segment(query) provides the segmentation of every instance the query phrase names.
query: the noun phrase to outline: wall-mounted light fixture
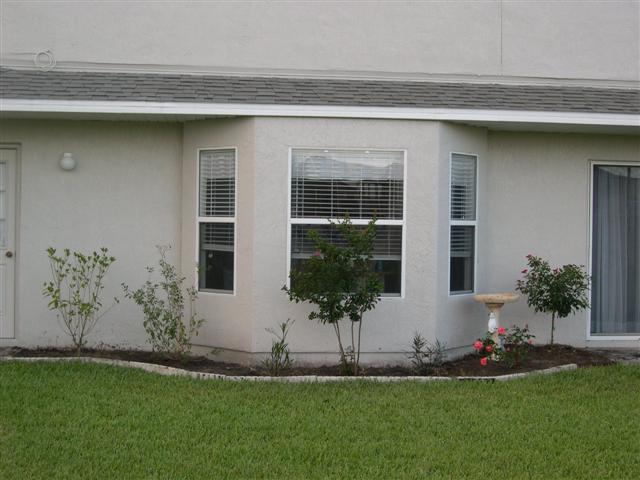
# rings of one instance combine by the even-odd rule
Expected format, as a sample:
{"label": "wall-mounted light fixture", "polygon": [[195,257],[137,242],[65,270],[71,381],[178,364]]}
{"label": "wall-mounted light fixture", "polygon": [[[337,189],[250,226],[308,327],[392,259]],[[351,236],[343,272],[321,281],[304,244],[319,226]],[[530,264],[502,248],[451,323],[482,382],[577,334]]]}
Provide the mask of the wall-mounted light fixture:
{"label": "wall-mounted light fixture", "polygon": [[66,171],[70,171],[75,169],[77,164],[76,160],[73,156],[72,153],[66,152],[62,154],[60,161],[60,166],[62,169]]}

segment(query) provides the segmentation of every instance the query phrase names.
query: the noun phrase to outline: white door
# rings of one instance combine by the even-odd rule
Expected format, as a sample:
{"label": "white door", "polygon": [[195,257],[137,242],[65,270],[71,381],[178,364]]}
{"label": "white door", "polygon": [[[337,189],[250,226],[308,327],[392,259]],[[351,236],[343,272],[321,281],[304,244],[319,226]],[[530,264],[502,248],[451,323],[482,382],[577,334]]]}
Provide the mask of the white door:
{"label": "white door", "polygon": [[15,186],[16,172],[17,150],[9,148],[0,148],[0,338],[14,338],[14,281],[15,259]]}

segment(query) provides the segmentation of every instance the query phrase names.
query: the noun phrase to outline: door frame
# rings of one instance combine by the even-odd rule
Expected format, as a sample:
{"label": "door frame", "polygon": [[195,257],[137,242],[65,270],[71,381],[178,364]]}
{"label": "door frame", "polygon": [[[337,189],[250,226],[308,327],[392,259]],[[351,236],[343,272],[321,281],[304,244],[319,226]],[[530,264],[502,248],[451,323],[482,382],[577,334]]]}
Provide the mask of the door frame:
{"label": "door frame", "polygon": [[[592,260],[593,250],[593,215],[594,177],[595,167],[601,165],[624,166],[636,166],[640,167],[640,160],[589,160],[589,184],[588,193],[589,197],[588,220],[588,249],[587,270],[590,277],[592,276],[593,258]],[[636,333],[624,335],[594,334],[591,333],[591,307],[586,309],[586,341],[640,341],[640,333]],[[591,306],[592,293],[591,288],[589,291],[589,303]]]}
{"label": "door frame", "polygon": [[14,218],[13,222],[14,236],[14,243],[13,248],[14,256],[13,285],[13,337],[6,337],[0,338],[0,346],[7,346],[14,345],[19,333],[19,324],[18,320],[19,316],[18,292],[19,288],[20,256],[21,251],[20,246],[20,214],[21,184],[22,144],[15,142],[5,142],[0,144],[0,149],[15,150],[16,154],[15,162],[14,209]]}

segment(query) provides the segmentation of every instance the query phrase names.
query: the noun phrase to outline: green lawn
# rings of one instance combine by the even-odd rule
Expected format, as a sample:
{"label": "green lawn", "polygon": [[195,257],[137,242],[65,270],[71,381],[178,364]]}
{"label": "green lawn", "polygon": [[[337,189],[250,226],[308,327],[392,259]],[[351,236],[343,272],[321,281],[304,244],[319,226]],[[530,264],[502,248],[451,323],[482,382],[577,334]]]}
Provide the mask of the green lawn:
{"label": "green lawn", "polygon": [[0,362],[0,479],[147,478],[287,478],[386,478],[560,478],[619,479],[640,477],[640,367],[596,368],[503,383],[454,382],[385,384],[363,382],[336,384],[233,383],[158,376],[135,370],[76,363],[36,363]]}

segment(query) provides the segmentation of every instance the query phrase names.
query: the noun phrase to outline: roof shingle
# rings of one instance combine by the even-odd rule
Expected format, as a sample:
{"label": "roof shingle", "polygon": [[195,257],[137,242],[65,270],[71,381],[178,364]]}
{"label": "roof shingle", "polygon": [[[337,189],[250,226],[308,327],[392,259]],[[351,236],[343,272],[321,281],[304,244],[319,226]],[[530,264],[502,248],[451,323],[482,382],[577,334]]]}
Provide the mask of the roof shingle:
{"label": "roof shingle", "polygon": [[634,114],[640,114],[640,90],[635,89],[466,83],[442,83],[419,81],[353,80],[267,77],[159,74],[16,70],[3,68],[0,72],[0,97],[7,99],[47,99],[124,101],[241,104],[352,106],[433,108],[514,110]]}

